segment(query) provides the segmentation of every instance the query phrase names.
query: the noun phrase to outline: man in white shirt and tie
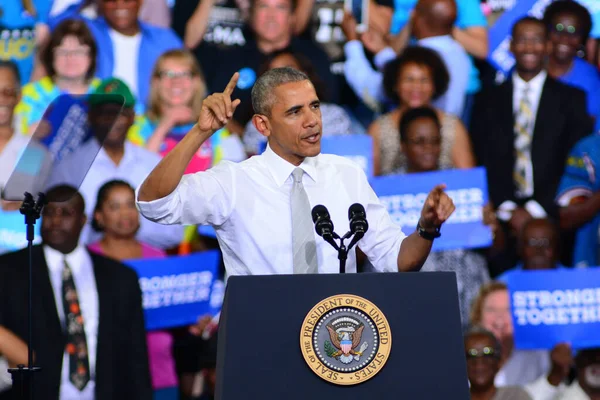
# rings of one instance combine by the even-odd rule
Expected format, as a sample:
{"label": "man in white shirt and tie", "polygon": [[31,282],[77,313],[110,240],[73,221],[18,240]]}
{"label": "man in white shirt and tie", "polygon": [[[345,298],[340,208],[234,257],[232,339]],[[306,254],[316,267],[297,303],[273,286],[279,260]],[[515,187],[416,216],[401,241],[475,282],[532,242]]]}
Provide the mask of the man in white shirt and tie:
{"label": "man in white shirt and tie", "polygon": [[[268,71],[258,79],[252,91],[253,122],[258,131],[268,138],[268,147],[264,153],[238,164],[223,162],[208,171],[183,176],[186,166],[199,147],[230,120],[240,101],[230,97],[237,83],[238,73],[234,75],[224,91],[207,97],[203,103],[198,122],[175,148],[163,159],[137,190],[138,208],[146,218],[163,224],[209,224],[214,226],[223,253],[226,270],[231,275],[310,273],[332,273],[338,271],[337,251],[316,234],[311,221],[311,209],[320,203],[328,207],[333,224],[339,227],[348,223],[348,208],[353,202],[365,206],[369,229],[358,245],[378,271],[418,271],[426,259],[441,225],[454,211],[452,200],[443,192],[444,185],[436,186],[426,199],[417,231],[407,236],[392,221],[385,207],[380,203],[360,167],[342,157],[320,154],[321,124],[320,102],[307,75],[291,68],[279,68]],[[348,254],[347,271],[356,272],[356,253]]]}

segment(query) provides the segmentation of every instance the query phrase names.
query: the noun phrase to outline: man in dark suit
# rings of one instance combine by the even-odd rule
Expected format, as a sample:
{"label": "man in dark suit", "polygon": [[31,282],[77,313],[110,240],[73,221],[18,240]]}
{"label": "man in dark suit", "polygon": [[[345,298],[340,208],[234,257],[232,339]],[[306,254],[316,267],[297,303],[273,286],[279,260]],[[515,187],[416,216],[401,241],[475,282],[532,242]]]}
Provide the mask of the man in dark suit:
{"label": "man in dark suit", "polygon": [[[83,198],[73,187],[58,186],[46,192],[49,203],[43,210],[41,230],[43,245],[33,247],[33,349],[35,353],[35,365],[42,369],[35,374],[35,399],[125,400],[152,399],[152,391],[149,371],[141,293],[136,272],[113,260],[90,253],[78,243],[80,233],[86,221]],[[29,276],[27,251],[19,251],[0,256],[0,324],[26,340],[28,329],[27,288]]]}
{"label": "man in dark suit", "polygon": [[[530,218],[556,217],[558,212],[554,198],[569,150],[581,138],[589,134],[593,129],[592,120],[586,110],[586,97],[583,91],[563,84],[548,76],[544,68],[547,42],[547,28],[541,21],[528,16],[514,23],[512,35],[511,50],[517,62],[512,76],[501,85],[484,89],[476,101],[470,130],[476,156],[480,164],[486,167],[491,201],[497,208],[497,217],[505,223],[505,232],[515,237]],[[503,269],[513,267],[514,257],[508,263]]]}

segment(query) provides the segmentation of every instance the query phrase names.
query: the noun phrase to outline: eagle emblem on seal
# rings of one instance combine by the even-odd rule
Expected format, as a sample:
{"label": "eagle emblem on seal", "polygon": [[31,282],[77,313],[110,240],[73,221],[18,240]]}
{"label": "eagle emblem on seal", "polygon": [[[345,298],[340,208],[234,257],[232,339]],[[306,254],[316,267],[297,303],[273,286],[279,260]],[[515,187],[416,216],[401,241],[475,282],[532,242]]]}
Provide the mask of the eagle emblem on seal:
{"label": "eagle emblem on seal", "polygon": [[347,317],[343,317],[326,326],[329,333],[330,341],[326,341],[325,348],[327,355],[338,360],[344,364],[349,364],[354,361],[358,361],[369,345],[366,341],[361,344],[362,335],[365,325],[352,318]]}

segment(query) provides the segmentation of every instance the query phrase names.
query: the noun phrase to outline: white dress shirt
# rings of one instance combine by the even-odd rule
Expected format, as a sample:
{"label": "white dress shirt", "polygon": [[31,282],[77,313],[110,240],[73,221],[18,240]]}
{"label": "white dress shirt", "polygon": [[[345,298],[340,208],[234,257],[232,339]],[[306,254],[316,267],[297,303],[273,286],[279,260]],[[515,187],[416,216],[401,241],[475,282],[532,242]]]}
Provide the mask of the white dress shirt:
{"label": "white dress shirt", "polygon": [[[214,226],[219,243],[223,252],[225,265],[230,275],[243,275],[292,274],[292,221],[290,199],[292,184],[291,174],[295,166],[279,157],[268,146],[264,153],[240,163],[223,162],[207,171],[184,176],[176,189],[167,197],[149,202],[138,201],[138,206],[142,214],[152,220],[166,224],[209,224]],[[303,183],[312,207],[321,204],[328,208],[337,233],[341,236],[349,230],[348,209],[351,204],[360,203],[365,207],[370,229],[358,244],[378,271],[397,271],[397,258],[404,235],[399,226],[393,223],[387,211],[369,185],[365,174],[359,166],[344,158],[332,155],[321,154],[315,157],[306,158],[299,167],[304,170]],[[319,273],[334,273],[339,271],[339,263],[335,249],[315,233]],[[356,256],[353,250],[348,256],[347,272],[356,272]]]}
{"label": "white dress shirt", "polygon": [[523,93],[526,87],[529,87],[529,98],[532,114],[536,118],[543,89],[547,76],[547,72],[543,69],[539,74],[528,82],[524,81],[515,71],[512,76],[513,82],[513,111],[515,114],[519,112],[519,107]]}
{"label": "white dress shirt", "polygon": [[97,345],[97,336],[99,321],[99,310],[98,295],[92,261],[90,255],[82,246],[78,246],[75,250],[66,256],[58,251],[46,245],[43,248],[56,303],[57,311],[62,326],[65,327],[65,319],[62,294],[62,274],[65,258],[71,269],[79,300],[79,305],[84,322],[90,371],[90,380],[81,392],[69,381],[69,358],[66,352],[64,354],[61,373],[60,400],[94,400],[96,351]]}
{"label": "white dress shirt", "polygon": [[[529,87],[529,99],[532,114],[537,120],[537,114],[543,89],[547,76],[547,72],[543,69],[539,74],[528,82],[524,81],[515,71],[512,76],[513,82],[513,113],[516,115],[519,111],[520,104],[525,88]],[[497,216],[501,220],[506,221],[510,220],[512,213],[518,206],[512,201],[504,201],[498,208]],[[524,207],[534,218],[544,218],[548,215],[539,203],[533,200],[529,200]],[[535,119],[532,126],[532,135],[535,128]],[[532,167],[533,174],[529,177],[533,180],[533,176],[535,172]],[[534,182],[530,182],[532,188]],[[529,157],[531,163],[531,153]]]}
{"label": "white dress shirt", "polygon": [[[85,201],[85,209],[88,221],[80,236],[80,243],[86,244],[98,241],[101,235],[91,230],[91,222],[97,198],[98,191],[102,185],[111,180],[123,180],[131,184],[134,188],[142,183],[146,177],[160,161],[160,156],[141,147],[126,142],[123,157],[118,166],[112,161],[102,147],[93,162],[79,189]],[[157,248],[164,249],[172,247],[180,243],[183,238],[183,227],[179,226],[165,227],[140,217],[140,228],[136,236],[138,240]],[[52,174],[49,186],[62,183],[78,185],[78,182],[73,183],[73,169],[88,165],[98,149],[98,145],[93,141],[89,141],[63,161],[59,163],[56,169]]]}

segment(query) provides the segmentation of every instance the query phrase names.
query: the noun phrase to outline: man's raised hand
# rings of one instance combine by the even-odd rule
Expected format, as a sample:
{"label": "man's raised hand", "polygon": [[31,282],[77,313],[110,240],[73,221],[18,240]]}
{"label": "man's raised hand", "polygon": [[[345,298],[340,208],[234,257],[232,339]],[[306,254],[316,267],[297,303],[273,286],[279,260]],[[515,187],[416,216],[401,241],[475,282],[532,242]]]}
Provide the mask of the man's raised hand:
{"label": "man's raised hand", "polygon": [[421,226],[425,229],[437,228],[448,219],[455,210],[455,206],[452,200],[444,191],[446,187],[444,184],[435,186],[432,190],[425,201],[421,214]]}
{"label": "man's raised hand", "polygon": [[237,71],[232,77],[222,93],[215,93],[205,98],[202,105],[197,125],[201,132],[214,132],[224,127],[231,119],[237,107],[242,102],[238,99],[232,101],[231,96],[237,84],[239,78],[239,74]]}

